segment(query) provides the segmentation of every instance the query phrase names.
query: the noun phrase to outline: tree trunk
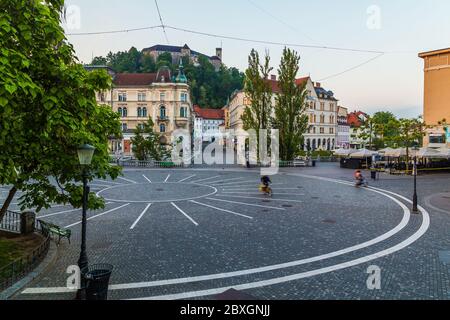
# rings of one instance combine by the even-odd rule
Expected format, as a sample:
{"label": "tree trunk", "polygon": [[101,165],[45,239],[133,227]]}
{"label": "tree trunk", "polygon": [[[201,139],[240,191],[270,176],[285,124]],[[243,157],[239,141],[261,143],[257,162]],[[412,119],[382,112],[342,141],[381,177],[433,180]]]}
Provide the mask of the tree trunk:
{"label": "tree trunk", "polygon": [[2,221],[5,214],[6,214],[7,210],[17,191],[17,189],[14,185],[13,187],[9,192],[8,196],[0,210],[0,221]]}

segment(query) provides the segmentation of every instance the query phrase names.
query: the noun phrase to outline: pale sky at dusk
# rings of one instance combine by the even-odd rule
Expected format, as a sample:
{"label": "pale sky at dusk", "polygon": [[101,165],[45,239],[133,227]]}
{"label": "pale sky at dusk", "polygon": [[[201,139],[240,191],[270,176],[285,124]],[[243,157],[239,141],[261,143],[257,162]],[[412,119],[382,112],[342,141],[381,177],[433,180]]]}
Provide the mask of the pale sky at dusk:
{"label": "pale sky at dusk", "polygon": [[[383,56],[357,69],[323,81],[322,85],[328,90],[332,90],[342,106],[348,107],[351,111],[359,109],[370,113],[379,110],[389,110],[400,116],[413,117],[422,113],[423,97],[423,62],[418,56],[418,52],[450,47],[450,0],[340,0],[305,1],[285,0],[230,0],[226,1],[200,0],[158,0],[164,24],[207,33],[276,42],[339,47],[390,52]],[[138,28],[160,24],[154,0],[68,0],[67,5],[76,5],[80,10],[80,28],[68,30],[66,25],[67,33],[91,32]],[[250,43],[191,34],[168,29],[167,34],[170,45],[189,44],[190,48],[208,55],[215,55],[215,47],[223,46],[223,57],[225,65],[236,67],[243,71],[247,67],[247,55],[253,47],[263,54],[266,49],[270,51],[275,74],[281,55],[283,46]],[[124,51],[133,46],[140,49],[157,44],[168,44],[161,29],[103,35],[79,36],[67,36],[74,46],[80,60],[87,64],[93,56],[105,55],[110,51]],[[302,56],[299,76],[310,75],[315,82],[356,66],[377,55],[373,53],[361,53],[293,47]],[[367,12],[369,7],[376,5],[380,10],[380,20]],[[368,22],[373,26],[380,29],[368,28]]]}

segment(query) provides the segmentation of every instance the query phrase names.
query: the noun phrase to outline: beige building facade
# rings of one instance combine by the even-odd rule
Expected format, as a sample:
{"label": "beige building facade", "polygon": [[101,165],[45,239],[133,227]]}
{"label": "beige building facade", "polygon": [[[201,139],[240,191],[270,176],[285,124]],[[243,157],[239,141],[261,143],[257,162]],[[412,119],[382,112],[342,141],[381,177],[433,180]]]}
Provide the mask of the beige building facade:
{"label": "beige building facade", "polygon": [[154,131],[161,135],[161,144],[169,145],[174,142],[173,134],[174,130],[180,129],[184,129],[191,133],[192,131],[193,112],[189,88],[184,76],[179,74],[177,77],[172,77],[168,69],[163,69],[156,73],[128,74],[115,74],[113,77],[113,89],[109,92],[97,93],[97,99],[99,103],[106,103],[111,105],[113,111],[119,113],[122,126],[123,138],[120,140],[112,140],[110,147],[112,153],[123,155],[132,155],[132,146],[131,139],[134,135],[134,130],[145,123],[151,118],[154,124]]}
{"label": "beige building facade", "polygon": [[423,141],[425,146],[440,148],[438,147],[450,146],[450,130],[442,124],[444,119],[448,125],[450,122],[450,48],[446,49],[420,53],[418,56],[424,60],[424,109],[423,113],[425,123],[432,128],[427,129],[427,134]]}

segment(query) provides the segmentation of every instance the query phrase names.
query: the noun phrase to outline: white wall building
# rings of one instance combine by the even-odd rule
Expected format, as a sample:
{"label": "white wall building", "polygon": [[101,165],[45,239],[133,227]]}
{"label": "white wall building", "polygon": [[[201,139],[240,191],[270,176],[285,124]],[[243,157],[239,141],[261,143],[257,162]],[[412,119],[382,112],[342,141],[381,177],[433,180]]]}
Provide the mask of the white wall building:
{"label": "white wall building", "polygon": [[336,148],[342,148],[346,149],[350,148],[350,126],[348,123],[348,109],[344,107],[338,106],[337,125],[338,129],[337,130],[337,139]]}
{"label": "white wall building", "polygon": [[220,109],[203,109],[198,106],[194,106],[194,118],[195,116],[194,124],[194,139],[198,139],[202,138],[203,142],[213,142],[220,139],[222,135],[220,128],[225,124],[224,114],[224,110]]}

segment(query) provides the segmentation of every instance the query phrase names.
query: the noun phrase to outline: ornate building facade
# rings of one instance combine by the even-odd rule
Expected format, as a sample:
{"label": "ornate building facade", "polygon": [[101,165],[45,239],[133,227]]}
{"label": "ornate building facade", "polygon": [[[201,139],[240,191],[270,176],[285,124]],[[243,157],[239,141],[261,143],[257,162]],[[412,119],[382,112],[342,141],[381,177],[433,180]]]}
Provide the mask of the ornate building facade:
{"label": "ornate building facade", "polygon": [[182,64],[181,64],[177,75],[172,75],[168,68],[160,68],[157,73],[145,73],[137,74],[123,73],[113,74],[113,89],[109,92],[97,93],[97,99],[99,103],[108,104],[119,114],[122,125],[123,138],[119,140],[111,140],[110,151],[115,154],[132,155],[132,146],[131,139],[134,135],[134,130],[145,123],[151,118],[154,124],[154,131],[161,135],[161,143],[168,146],[174,142],[172,134],[176,129],[184,129],[191,133],[193,126],[193,111],[188,83],[184,74]]}

